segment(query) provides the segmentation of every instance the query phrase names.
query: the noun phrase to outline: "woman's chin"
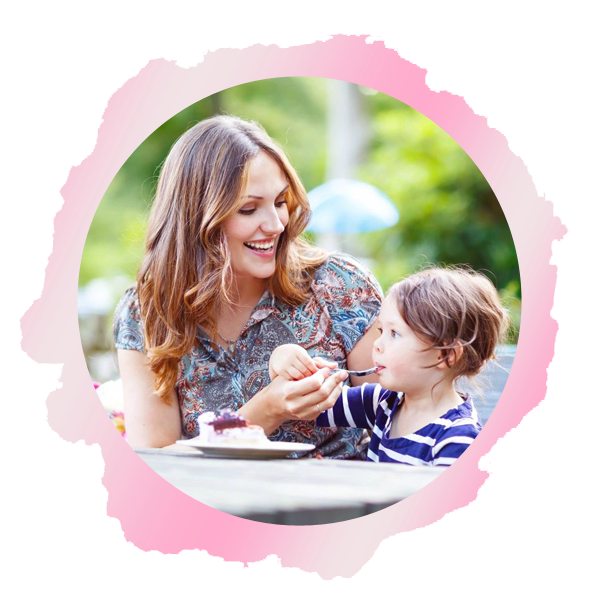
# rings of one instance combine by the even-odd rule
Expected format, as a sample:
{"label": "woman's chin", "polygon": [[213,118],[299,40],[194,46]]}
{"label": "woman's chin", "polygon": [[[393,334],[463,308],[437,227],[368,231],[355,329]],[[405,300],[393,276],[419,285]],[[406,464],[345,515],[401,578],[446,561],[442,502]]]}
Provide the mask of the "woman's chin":
{"label": "woman's chin", "polygon": [[275,266],[276,268],[275,260],[264,265],[258,266],[251,266],[245,267],[239,271],[236,272],[237,275],[242,278],[265,279],[271,278],[275,272]]}
{"label": "woman's chin", "polygon": [[267,268],[265,269],[257,270],[253,271],[253,276],[254,278],[263,279],[268,279],[272,277],[275,272],[275,266],[274,262],[272,266],[265,267]]}

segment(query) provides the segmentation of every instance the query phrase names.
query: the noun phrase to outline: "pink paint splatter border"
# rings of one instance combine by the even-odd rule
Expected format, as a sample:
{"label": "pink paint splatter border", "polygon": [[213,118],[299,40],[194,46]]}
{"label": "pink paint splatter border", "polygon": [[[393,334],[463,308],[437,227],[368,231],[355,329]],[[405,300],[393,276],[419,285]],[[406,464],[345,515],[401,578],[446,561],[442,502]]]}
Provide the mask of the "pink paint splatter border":
{"label": "pink paint splatter border", "polygon": [[[242,50],[220,50],[207,55],[202,64],[186,70],[164,60],[154,60],[111,97],[93,153],[79,166],[72,169],[62,192],[65,204],[55,219],[54,249],[48,263],[43,295],[22,318],[23,348],[37,362],[63,363],[62,388],[48,396],[49,425],[65,440],[100,444],[105,462],[104,484],[109,493],[108,514],[119,519],[126,538],[140,548],[174,554],[186,549],[200,549],[230,561],[254,562],[276,553],[284,564],[319,573],[324,578],[353,575],[372,555],[383,538],[430,524],[473,500],[487,475],[478,469],[478,460],[546,396],[546,371],[553,356],[557,325],[550,316],[556,281],[556,268],[550,265],[551,243],[566,233],[548,202],[538,196],[524,163],[509,150],[505,137],[487,126],[486,119],[475,115],[462,98],[445,92],[435,93],[425,85],[425,71],[404,60],[380,42],[368,43],[365,37],[337,36],[330,40],[286,49],[258,45]],[[124,161],[151,132],[183,108],[219,90],[255,80],[290,76],[303,76],[342,79],[376,89],[409,104],[439,125],[463,147],[489,181],[507,217],[519,258],[523,296],[520,339],[513,368],[501,400],[482,433],[461,460],[423,490],[395,506],[360,519],[328,525],[296,527],[263,524],[230,516],[198,503],[162,480],[134,453],[113,428],[93,389],[83,356],[77,322],[77,288],[79,265],[88,228],[105,190]],[[342,555],[344,541],[357,542]],[[176,508],[174,513],[161,511],[165,508]]]}

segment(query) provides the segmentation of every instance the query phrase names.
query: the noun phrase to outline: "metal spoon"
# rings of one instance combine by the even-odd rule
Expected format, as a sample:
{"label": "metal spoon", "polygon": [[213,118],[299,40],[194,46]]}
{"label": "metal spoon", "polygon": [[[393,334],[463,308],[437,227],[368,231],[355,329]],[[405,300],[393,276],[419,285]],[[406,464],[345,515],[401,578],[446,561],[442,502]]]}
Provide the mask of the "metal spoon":
{"label": "metal spoon", "polygon": [[352,376],[366,376],[374,373],[380,369],[376,366],[373,367],[369,369],[359,371],[342,369],[334,369],[333,372],[344,371],[348,373]]}
{"label": "metal spoon", "polygon": [[[359,371],[342,369],[333,369],[332,372],[344,371],[348,373],[353,376],[366,376],[374,373],[379,370],[379,366],[374,366],[374,367],[364,370]],[[328,362],[332,361],[325,358],[321,358]]]}

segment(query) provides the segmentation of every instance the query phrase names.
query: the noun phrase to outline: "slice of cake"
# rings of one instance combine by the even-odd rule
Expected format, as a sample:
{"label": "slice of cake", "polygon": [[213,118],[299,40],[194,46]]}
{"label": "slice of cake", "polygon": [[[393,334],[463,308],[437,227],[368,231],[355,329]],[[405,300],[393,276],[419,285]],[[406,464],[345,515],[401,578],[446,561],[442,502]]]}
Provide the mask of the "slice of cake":
{"label": "slice of cake", "polygon": [[205,412],[198,417],[198,421],[200,432],[199,439],[206,443],[224,444],[227,443],[236,443],[250,445],[264,444],[269,442],[263,430],[260,426],[250,424],[238,413],[228,410],[223,410],[219,415],[213,412]]}

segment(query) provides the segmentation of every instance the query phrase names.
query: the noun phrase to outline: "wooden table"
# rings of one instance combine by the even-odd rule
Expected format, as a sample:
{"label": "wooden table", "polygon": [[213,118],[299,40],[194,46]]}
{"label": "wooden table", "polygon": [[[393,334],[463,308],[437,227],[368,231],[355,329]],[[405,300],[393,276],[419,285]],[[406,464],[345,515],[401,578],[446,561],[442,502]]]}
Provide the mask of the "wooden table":
{"label": "wooden table", "polygon": [[196,500],[232,515],[262,522],[286,525],[308,525],[332,523],[360,517],[385,508],[404,499],[429,483],[446,469],[435,467],[417,467],[395,464],[378,464],[356,461],[303,459],[291,460],[244,460],[207,458],[195,450],[164,450],[137,448],[135,450],[146,463],[169,483]]}

